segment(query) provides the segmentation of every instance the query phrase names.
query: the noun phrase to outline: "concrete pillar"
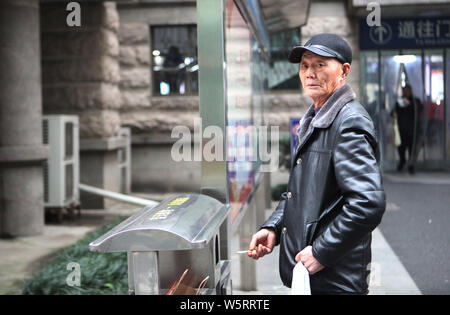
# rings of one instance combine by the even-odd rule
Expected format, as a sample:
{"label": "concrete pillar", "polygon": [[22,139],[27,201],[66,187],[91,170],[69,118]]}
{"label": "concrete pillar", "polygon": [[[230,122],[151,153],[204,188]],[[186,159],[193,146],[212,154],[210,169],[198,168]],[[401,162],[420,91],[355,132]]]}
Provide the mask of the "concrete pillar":
{"label": "concrete pillar", "polygon": [[6,0],[0,2],[0,235],[9,237],[39,234],[43,232],[44,223],[43,176],[43,166],[42,161],[48,157],[48,148],[42,145],[42,124],[41,72],[39,22],[39,0]]}

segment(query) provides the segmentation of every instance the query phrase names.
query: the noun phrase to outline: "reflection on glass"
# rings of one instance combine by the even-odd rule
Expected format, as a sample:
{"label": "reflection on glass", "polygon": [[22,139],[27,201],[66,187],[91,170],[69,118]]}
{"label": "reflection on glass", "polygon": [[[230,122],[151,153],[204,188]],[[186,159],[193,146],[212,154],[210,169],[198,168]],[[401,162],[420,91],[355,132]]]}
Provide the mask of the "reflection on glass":
{"label": "reflection on glass", "polygon": [[152,50],[153,72],[153,92],[157,95],[166,95],[189,94],[198,93],[198,74],[197,51],[197,35],[196,26],[192,25],[182,26],[160,26],[152,27]]}
{"label": "reflection on glass", "polygon": [[381,140],[380,134],[381,134],[379,123],[380,107],[379,89],[378,85],[379,81],[379,77],[378,52],[362,52],[361,65],[361,87],[362,103],[365,107],[372,119],[374,123],[378,138]]}
{"label": "reflection on glass", "polygon": [[[406,151],[405,159],[413,158],[410,162],[413,166],[417,162],[426,169],[441,169],[444,160],[449,166],[450,146],[450,110],[444,111],[450,95],[449,89],[445,89],[445,82],[450,82],[450,59],[448,49],[447,53],[446,65],[444,65],[444,52],[441,48],[431,50],[403,50],[401,55],[399,51],[361,51],[361,97],[369,113],[373,119],[379,135],[384,169],[394,169],[399,166],[403,150]],[[409,112],[409,117],[400,122],[396,112],[398,108],[407,105],[403,100],[404,89],[408,84],[411,88],[410,102],[416,105],[402,111]],[[406,148],[401,148],[402,138],[399,128],[399,123],[404,126],[401,128],[409,131],[403,133],[403,139],[408,132],[413,145]],[[378,65],[378,53],[380,57],[380,65]],[[446,73],[443,67],[447,66]]]}
{"label": "reflection on glass", "polygon": [[251,64],[252,60],[251,45],[251,37],[249,29],[239,12],[233,0],[227,0],[226,4],[225,35],[226,50],[227,102],[227,114],[228,172],[231,210],[230,213],[230,221],[233,223],[254,188],[254,167],[255,153],[253,150],[255,138],[253,125],[252,98],[252,73]]}
{"label": "reflection on glass", "polygon": [[[267,69],[267,63],[262,56],[257,42],[252,36],[252,53],[251,68],[252,74],[252,102],[253,124],[255,126],[265,126],[263,112],[264,114],[264,81],[267,76],[265,69]],[[260,140],[265,137],[261,134],[261,129],[256,129],[253,140],[256,145],[257,153],[255,152],[256,157],[254,165],[254,173],[256,174],[259,172],[261,164],[260,158],[263,154],[260,154]]]}
{"label": "reflection on glass", "polygon": [[282,31],[272,34],[270,38],[271,46],[271,61],[270,66],[266,64],[267,71],[266,82],[266,90],[297,90],[301,87],[298,73],[299,69],[297,64],[290,63],[287,58],[292,47],[295,46],[300,45],[300,28],[295,28]]}
{"label": "reflection on glass", "polygon": [[399,145],[399,137],[396,133],[396,129],[394,129],[394,124],[395,122],[391,114],[394,108],[397,97],[398,78],[399,74],[400,66],[393,58],[398,54],[395,52],[383,52],[381,55],[381,93],[380,97],[381,103],[381,119],[383,128],[384,148],[384,160],[392,166],[395,160],[397,160],[396,151],[396,146]]}
{"label": "reflection on glass", "polygon": [[443,56],[442,51],[438,51],[425,51],[425,58],[424,72],[425,82],[425,110],[426,116],[425,133],[426,137],[425,148],[425,155],[428,160],[443,160],[444,136],[444,91],[443,76],[444,72],[443,63]]}

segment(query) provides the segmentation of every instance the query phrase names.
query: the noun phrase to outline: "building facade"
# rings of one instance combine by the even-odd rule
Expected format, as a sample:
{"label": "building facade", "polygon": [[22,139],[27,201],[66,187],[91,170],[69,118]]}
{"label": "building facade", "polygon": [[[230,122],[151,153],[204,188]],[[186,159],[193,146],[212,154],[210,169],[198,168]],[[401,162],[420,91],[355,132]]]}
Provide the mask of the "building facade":
{"label": "building facade", "polygon": [[[178,140],[172,136],[173,127],[183,125],[193,131],[199,114],[199,100],[197,34],[196,0],[160,0],[80,1],[80,26],[68,26],[68,1],[32,0],[5,0],[0,2],[0,175],[0,235],[11,236],[41,233],[43,228],[43,163],[48,157],[48,147],[42,144],[42,114],[77,114],[80,124],[80,182],[116,192],[152,192],[201,191],[201,165],[200,161],[176,162],[171,158],[171,147]],[[286,59],[291,46],[305,43],[314,34],[325,32],[337,33],[350,43],[354,55],[349,83],[374,119],[382,146],[384,170],[394,170],[398,157],[395,139],[395,122],[391,113],[402,86],[408,83],[423,104],[423,144],[418,150],[418,168],[424,170],[448,170],[450,158],[450,94],[448,86],[450,69],[450,29],[449,0],[380,1],[381,26],[370,27],[366,17],[373,11],[365,0],[284,1],[282,6],[271,0],[259,0],[259,5],[269,26],[270,62],[260,68],[264,76],[263,89],[264,124],[278,126],[282,132],[289,133],[289,118],[303,116],[311,101],[302,91],[298,77],[298,65],[289,64]],[[119,165],[126,143],[119,133],[124,126],[131,129],[131,186],[126,189]],[[97,196],[81,194],[82,208],[108,208],[108,200]],[[296,19],[300,21],[293,26],[288,22]],[[191,147],[198,145],[193,137]]]}

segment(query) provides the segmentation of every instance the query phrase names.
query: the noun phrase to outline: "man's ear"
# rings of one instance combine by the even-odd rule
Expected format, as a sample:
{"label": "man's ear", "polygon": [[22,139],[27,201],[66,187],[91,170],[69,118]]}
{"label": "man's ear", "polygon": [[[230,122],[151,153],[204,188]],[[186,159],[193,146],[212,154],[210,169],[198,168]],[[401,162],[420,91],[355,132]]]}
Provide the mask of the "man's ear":
{"label": "man's ear", "polygon": [[342,77],[344,80],[348,76],[351,66],[349,63],[344,63],[342,66]]}

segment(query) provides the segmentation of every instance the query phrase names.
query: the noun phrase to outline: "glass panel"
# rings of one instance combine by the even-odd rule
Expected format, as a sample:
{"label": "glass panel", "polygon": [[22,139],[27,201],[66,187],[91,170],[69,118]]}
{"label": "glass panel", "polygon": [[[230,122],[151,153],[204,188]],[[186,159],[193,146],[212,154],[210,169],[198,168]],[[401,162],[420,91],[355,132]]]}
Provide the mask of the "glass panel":
{"label": "glass panel", "polygon": [[421,151],[423,135],[423,116],[422,95],[423,88],[422,79],[422,60],[420,51],[404,51],[402,55],[394,52],[382,52],[381,57],[381,109],[383,112],[380,116],[382,120],[382,130],[384,142],[384,157],[387,168],[400,170],[405,166],[411,167],[415,166],[418,156],[421,156]]}
{"label": "glass panel", "polygon": [[229,198],[231,207],[230,214],[230,222],[233,223],[243,207],[254,188],[254,153],[253,148],[255,136],[254,131],[253,111],[252,74],[251,64],[252,60],[252,46],[250,30],[241,15],[233,0],[226,0],[226,7],[225,42],[227,92],[226,96],[227,116],[227,152],[229,187],[230,194]]}
{"label": "glass panel", "polygon": [[[404,68],[404,79],[401,83],[403,87],[408,84],[411,88],[411,99],[413,105],[412,116],[409,129],[413,131],[412,138],[412,150],[414,150],[413,160],[410,162],[413,164],[424,161],[424,141],[425,137],[424,130],[425,115],[423,97],[424,86],[423,82],[422,59],[422,54],[420,50],[404,50],[403,55],[399,60],[403,62]],[[404,91],[404,93],[408,93],[408,91]]]}
{"label": "glass panel", "polygon": [[374,51],[361,52],[361,65],[360,67],[361,71],[360,75],[361,81],[361,101],[370,115],[374,123],[375,127],[379,140],[381,140],[380,135],[380,113],[379,82],[379,75],[378,52]]}
{"label": "glass panel", "polygon": [[396,141],[398,145],[398,140],[395,140],[394,125],[394,120],[391,114],[394,109],[397,96],[397,90],[400,65],[393,58],[399,53],[395,52],[381,52],[381,75],[380,110],[382,114],[380,115],[382,127],[381,133],[383,146],[383,160],[386,167],[390,169],[394,167],[396,158],[397,160],[396,149]]}
{"label": "glass panel", "polygon": [[[255,127],[264,125],[263,117],[264,103],[264,81],[266,77],[264,69],[267,69],[267,64],[261,54],[258,43],[253,36],[252,39],[252,50],[251,65],[252,75],[252,96],[253,118],[253,124]],[[260,141],[259,140],[261,136],[259,131],[261,130],[255,128],[253,138],[253,142],[255,145],[256,149],[254,161],[256,162],[254,166],[254,171],[256,175],[260,171],[261,159],[260,160],[261,155],[259,152],[261,148],[259,146]]]}
{"label": "glass panel", "polygon": [[198,70],[197,47],[197,35],[196,26],[191,25],[181,26],[160,26],[152,27],[153,86],[153,91],[156,95],[191,94],[198,93]]}
{"label": "glass panel", "polygon": [[425,97],[424,101],[426,118],[425,125],[425,158],[428,160],[435,161],[434,166],[438,167],[439,165],[438,161],[442,161],[444,157],[444,85],[443,50],[426,50],[425,53],[424,76],[425,90]]}

